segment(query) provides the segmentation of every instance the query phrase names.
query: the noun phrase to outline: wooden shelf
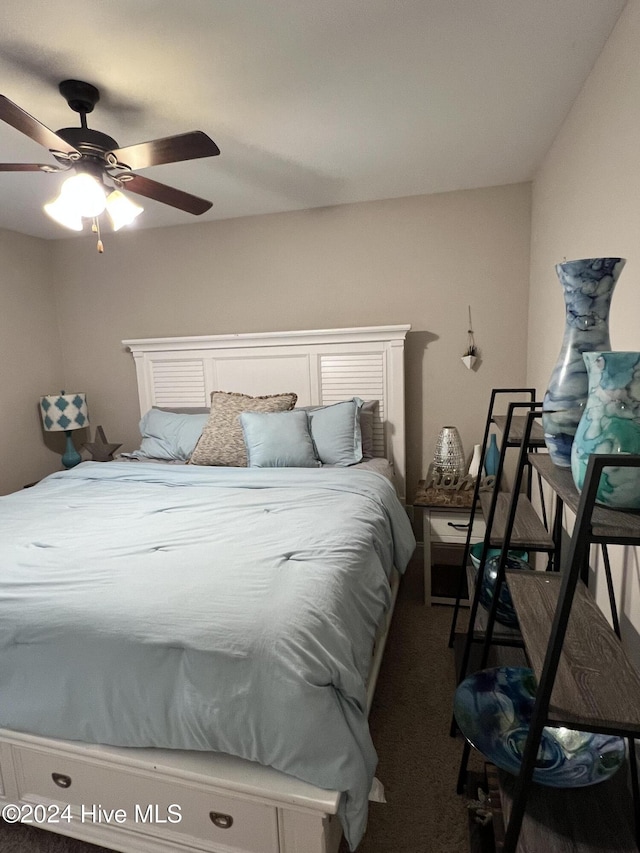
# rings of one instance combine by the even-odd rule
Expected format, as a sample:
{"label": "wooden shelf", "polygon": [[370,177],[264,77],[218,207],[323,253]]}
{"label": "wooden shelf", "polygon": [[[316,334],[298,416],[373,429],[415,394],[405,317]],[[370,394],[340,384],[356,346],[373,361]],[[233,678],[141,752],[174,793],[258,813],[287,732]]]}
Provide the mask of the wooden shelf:
{"label": "wooden shelf", "polygon": [[[593,597],[581,581],[577,583],[549,708],[549,721],[573,728],[640,736],[640,678]],[[507,570],[507,582],[517,614],[529,661],[538,679],[541,674],[560,590],[561,578],[558,574],[540,571],[529,573]]]}
{"label": "wooden shelf", "polygon": [[[640,540],[640,511],[626,511],[610,509],[602,506],[594,505],[592,510],[590,540],[595,543],[623,544],[637,544]],[[556,466],[551,460],[548,454],[529,454],[529,461],[557,494],[560,499],[575,513],[580,499],[580,494],[575,487],[570,469]]]}
{"label": "wooden shelf", "polygon": [[[527,799],[527,809],[517,847],[517,853],[606,853],[637,853],[631,818],[633,811],[626,765],[609,780],[590,786],[577,789],[561,789],[532,784]],[[492,805],[497,853],[502,850],[504,839],[504,826],[509,820],[515,777],[487,764],[487,778]]]}
{"label": "wooden shelf", "polygon": [[[510,548],[523,548],[528,550],[552,552],[556,549],[552,536],[547,531],[531,503],[524,493],[518,496],[517,510],[513,529],[509,544]],[[503,542],[511,503],[511,496],[508,492],[498,494],[491,534],[490,543],[492,547],[501,547]],[[489,517],[492,494],[491,492],[480,493],[480,503],[485,519]]]}
{"label": "wooden shelf", "polygon": [[[521,445],[527,420],[527,415],[513,415],[511,421],[510,429],[508,438],[506,439],[509,446],[518,447]],[[544,436],[543,429],[538,421],[533,421],[530,437],[529,447],[545,447]],[[504,435],[506,429],[507,415],[494,415],[492,419],[499,431]]]}

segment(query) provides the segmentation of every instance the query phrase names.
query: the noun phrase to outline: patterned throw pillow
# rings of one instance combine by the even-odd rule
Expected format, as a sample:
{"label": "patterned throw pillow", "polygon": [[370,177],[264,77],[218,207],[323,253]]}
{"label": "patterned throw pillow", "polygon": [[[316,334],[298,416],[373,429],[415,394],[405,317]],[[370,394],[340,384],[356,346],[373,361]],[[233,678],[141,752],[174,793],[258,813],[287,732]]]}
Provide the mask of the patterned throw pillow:
{"label": "patterned throw pillow", "polygon": [[243,431],[239,416],[244,411],[262,412],[281,412],[293,409],[297,400],[297,394],[293,393],[253,397],[239,393],[215,391],[211,395],[211,409],[208,421],[190,459],[190,464],[214,466],[247,467],[247,456]]}

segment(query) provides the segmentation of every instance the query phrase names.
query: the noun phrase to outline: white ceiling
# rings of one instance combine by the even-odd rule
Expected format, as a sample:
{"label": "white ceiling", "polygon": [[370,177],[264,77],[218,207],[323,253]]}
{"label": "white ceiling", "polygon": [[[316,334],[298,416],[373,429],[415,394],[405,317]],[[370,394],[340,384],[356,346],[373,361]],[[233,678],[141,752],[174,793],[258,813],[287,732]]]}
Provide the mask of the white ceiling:
{"label": "white ceiling", "polygon": [[[121,146],[193,130],[206,131],[222,149],[220,157],[150,168],[140,174],[213,201],[212,210],[198,218],[145,198],[137,227],[155,227],[531,180],[625,5],[625,0],[134,0],[2,0],[0,34],[0,92],[53,130],[79,123],[56,88],[62,79],[83,79],[99,87],[102,98],[88,119],[89,126],[113,136]],[[55,196],[62,177],[38,173],[0,173],[0,227],[51,239],[72,236],[42,213],[42,205]],[[0,162],[56,162],[45,149],[0,121]]]}

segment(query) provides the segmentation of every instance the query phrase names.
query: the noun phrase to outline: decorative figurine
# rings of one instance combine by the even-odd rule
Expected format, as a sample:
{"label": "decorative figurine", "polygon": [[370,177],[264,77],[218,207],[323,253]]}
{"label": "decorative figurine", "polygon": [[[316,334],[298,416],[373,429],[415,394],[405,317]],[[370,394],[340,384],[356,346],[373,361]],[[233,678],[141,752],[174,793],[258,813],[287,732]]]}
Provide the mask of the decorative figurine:
{"label": "decorative figurine", "polygon": [[113,454],[121,445],[121,443],[108,443],[102,426],[97,426],[95,437],[93,442],[84,443],[82,447],[88,451],[94,461],[102,462],[113,461]]}

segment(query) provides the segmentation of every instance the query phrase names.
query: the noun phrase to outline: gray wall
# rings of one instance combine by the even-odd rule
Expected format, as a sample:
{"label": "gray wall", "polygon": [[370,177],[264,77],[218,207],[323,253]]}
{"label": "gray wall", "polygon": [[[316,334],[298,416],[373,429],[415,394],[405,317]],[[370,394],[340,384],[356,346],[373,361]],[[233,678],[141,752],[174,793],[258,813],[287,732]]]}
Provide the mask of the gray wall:
{"label": "gray wall", "polygon": [[[88,391],[92,425],[102,424],[110,441],[122,441],[129,450],[138,444],[138,412],[133,361],[120,342],[127,338],[342,327],[402,323],[413,325],[407,344],[408,495],[425,471],[442,425],[458,425],[468,454],[480,439],[490,389],[495,385],[521,384],[525,377],[530,219],[530,185],[520,184],[479,190],[407,198],[169,228],[104,235],[105,255],[98,255],[91,235],[52,243],[52,274],[60,326],[65,380],[70,387]],[[468,304],[472,306],[473,320],[482,360],[477,371],[468,371],[459,360],[467,344]]]}
{"label": "gray wall", "polygon": [[[0,233],[0,401],[0,435],[2,452],[0,456],[0,494],[12,492],[56,468],[55,455],[46,447],[37,404],[40,396],[62,390],[63,375],[60,337],[51,276],[51,262],[50,243],[2,229]],[[60,436],[57,436],[50,445],[62,452]]]}
{"label": "gray wall", "polygon": [[[640,302],[640,117],[638,45],[640,41],[640,2],[633,0],[627,4],[589,77],[536,176],[533,194],[528,370],[529,381],[544,391],[559,351],[564,327],[564,305],[561,288],[553,267],[564,259],[607,256],[623,256],[628,260],[612,297],[610,331],[613,350],[640,350],[640,326],[638,321]],[[640,549],[614,547],[610,549],[626,645],[640,666]],[[594,588],[604,612],[609,613],[603,571],[598,571]]]}

